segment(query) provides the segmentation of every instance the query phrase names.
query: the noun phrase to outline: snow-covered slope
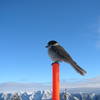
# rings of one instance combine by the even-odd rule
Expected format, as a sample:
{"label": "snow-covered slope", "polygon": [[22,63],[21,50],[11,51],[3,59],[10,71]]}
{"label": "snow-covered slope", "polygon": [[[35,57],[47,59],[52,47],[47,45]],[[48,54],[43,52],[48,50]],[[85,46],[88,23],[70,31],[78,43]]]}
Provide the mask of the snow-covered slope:
{"label": "snow-covered slope", "polygon": [[[51,100],[52,96],[51,87],[52,87],[50,83],[15,83],[9,82],[11,83],[7,82],[9,83],[0,83],[0,100]],[[72,78],[71,81],[72,82],[65,82],[67,81],[61,82],[60,87],[61,91],[60,95],[61,99],[59,100],[100,100],[100,76],[93,78],[80,81],[76,81],[76,78],[74,83]],[[67,88],[67,91],[65,91],[65,88]]]}
{"label": "snow-covered slope", "polygon": [[[26,92],[22,93],[21,92],[19,93],[0,93],[0,100],[51,100],[52,95],[51,92],[52,91],[46,91],[48,90],[44,91],[34,91],[31,93]],[[95,94],[97,93],[74,93],[64,92],[64,91],[60,93],[60,100],[100,100],[100,94],[99,93]]]}

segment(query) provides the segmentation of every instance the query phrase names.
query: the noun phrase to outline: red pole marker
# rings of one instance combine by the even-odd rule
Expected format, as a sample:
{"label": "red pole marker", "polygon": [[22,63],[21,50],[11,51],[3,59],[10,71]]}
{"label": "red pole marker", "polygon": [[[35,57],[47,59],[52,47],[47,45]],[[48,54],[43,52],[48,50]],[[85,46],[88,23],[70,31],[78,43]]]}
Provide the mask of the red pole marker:
{"label": "red pole marker", "polygon": [[59,74],[59,63],[53,63],[52,66],[52,100],[60,100],[60,87]]}

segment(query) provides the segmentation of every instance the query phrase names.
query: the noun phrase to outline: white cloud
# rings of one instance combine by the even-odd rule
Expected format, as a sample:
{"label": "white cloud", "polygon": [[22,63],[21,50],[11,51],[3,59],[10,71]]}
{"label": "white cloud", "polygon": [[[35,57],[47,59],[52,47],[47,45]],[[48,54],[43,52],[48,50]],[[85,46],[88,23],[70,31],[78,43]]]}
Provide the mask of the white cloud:
{"label": "white cloud", "polygon": [[100,40],[97,40],[96,45],[97,48],[100,48]]}
{"label": "white cloud", "polygon": [[98,30],[99,36],[100,34],[100,27]]}
{"label": "white cloud", "polygon": [[98,48],[100,48],[100,30],[99,28],[97,37],[96,46]]}
{"label": "white cloud", "polygon": [[100,48],[100,26],[97,31],[96,44],[96,48]]}
{"label": "white cloud", "polygon": [[97,32],[96,36],[97,40],[96,38],[96,48],[100,48],[100,18],[99,16],[98,22],[96,26],[96,34]]}
{"label": "white cloud", "polygon": [[[52,88],[51,84],[45,83],[1,83],[0,86],[0,92],[6,91],[7,93],[7,91],[11,92],[12,90],[12,92],[19,91],[26,91],[41,90],[47,90],[47,89],[51,90],[51,86]],[[96,76],[98,77],[88,79],[75,81],[74,82],[72,81],[67,82],[69,81],[65,81],[61,82],[61,88],[100,88],[100,76]]]}
{"label": "white cloud", "polygon": [[62,88],[68,87],[69,88],[100,88],[100,76],[96,76],[98,77],[82,80],[84,81],[79,80],[81,81],[76,82],[62,83]]}
{"label": "white cloud", "polygon": [[9,82],[7,83],[1,83],[0,86],[0,92],[12,92],[25,91],[29,91],[38,90],[42,90],[49,89],[49,85],[47,85],[44,83],[17,83],[13,82]]}

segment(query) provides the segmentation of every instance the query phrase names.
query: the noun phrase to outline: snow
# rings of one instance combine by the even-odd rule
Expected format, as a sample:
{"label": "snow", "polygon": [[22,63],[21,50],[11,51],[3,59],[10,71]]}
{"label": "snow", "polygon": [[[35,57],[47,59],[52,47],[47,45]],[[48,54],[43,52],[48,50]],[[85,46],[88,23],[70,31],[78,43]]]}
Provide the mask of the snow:
{"label": "snow", "polygon": [[[0,93],[0,100],[53,100],[51,99],[52,97],[52,92],[48,90],[44,90],[42,91],[34,91],[30,93],[29,92],[25,92],[11,93]],[[98,93],[81,93],[83,92],[77,93],[73,93],[62,91],[60,94],[60,100],[100,100],[100,92]]]}
{"label": "snow", "polygon": [[[7,82],[9,83],[0,83],[0,100],[52,100],[51,97],[52,99],[52,94],[51,87],[52,87],[50,83],[15,83],[9,82],[11,83]],[[60,87],[60,100],[100,100],[100,76],[93,78],[84,80],[84,81],[69,82],[63,81],[65,82],[61,82]]]}

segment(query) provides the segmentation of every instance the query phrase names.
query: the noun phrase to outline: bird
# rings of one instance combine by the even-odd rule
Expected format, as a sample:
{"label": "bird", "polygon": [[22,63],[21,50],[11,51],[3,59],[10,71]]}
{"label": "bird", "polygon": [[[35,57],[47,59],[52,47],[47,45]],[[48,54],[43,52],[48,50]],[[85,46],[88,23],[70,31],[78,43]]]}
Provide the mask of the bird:
{"label": "bird", "polygon": [[56,63],[61,62],[62,62],[62,61],[67,63],[71,65],[76,71],[77,72],[81,75],[85,75],[87,72],[76,63],[70,55],[58,42],[54,40],[52,40],[48,42],[46,48],[48,48],[48,54],[54,63],[58,62]]}

